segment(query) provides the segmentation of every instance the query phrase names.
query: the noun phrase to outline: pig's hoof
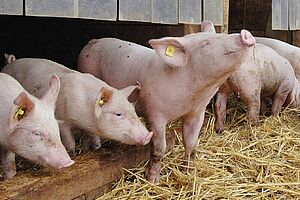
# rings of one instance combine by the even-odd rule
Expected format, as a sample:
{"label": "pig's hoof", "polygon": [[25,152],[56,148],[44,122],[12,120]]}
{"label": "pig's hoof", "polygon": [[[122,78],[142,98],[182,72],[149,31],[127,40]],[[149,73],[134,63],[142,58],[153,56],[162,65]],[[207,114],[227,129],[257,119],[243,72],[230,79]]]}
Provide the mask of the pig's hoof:
{"label": "pig's hoof", "polygon": [[16,171],[12,170],[14,171],[4,172],[3,175],[4,180],[10,179],[11,178],[15,176],[16,175]]}
{"label": "pig's hoof", "polygon": [[67,150],[67,152],[71,158],[75,158],[76,156],[76,154],[75,149],[71,149]]}
{"label": "pig's hoof", "polygon": [[152,170],[148,167],[146,170],[146,177],[148,181],[149,182],[153,184],[159,184],[159,171],[157,174],[156,170]]}
{"label": "pig's hoof", "polygon": [[216,132],[219,133],[219,134],[224,132],[224,128],[225,127],[221,126],[216,125],[215,128]]}
{"label": "pig's hoof", "polygon": [[92,148],[93,150],[97,150],[101,148],[101,143],[94,143],[92,146]]}

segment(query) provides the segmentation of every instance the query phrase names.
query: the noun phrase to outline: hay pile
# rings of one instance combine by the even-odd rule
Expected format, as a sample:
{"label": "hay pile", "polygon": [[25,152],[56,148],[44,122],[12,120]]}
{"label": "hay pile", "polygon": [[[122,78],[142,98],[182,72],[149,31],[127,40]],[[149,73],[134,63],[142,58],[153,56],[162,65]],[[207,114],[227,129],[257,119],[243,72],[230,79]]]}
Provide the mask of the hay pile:
{"label": "hay pile", "polygon": [[278,118],[272,117],[261,117],[261,125],[257,127],[251,127],[246,121],[244,107],[240,107],[229,110],[225,133],[219,134],[214,131],[214,118],[212,114],[207,113],[208,121],[204,126],[198,142],[195,164],[195,170],[191,173],[186,172],[187,166],[183,165],[182,159],[184,152],[182,143],[181,132],[175,132],[180,124],[176,123],[170,125],[176,137],[176,144],[165,156],[162,165],[160,184],[156,185],[149,184],[144,177],[145,167],[147,163],[142,163],[138,168],[128,170],[124,169],[124,175],[119,182],[115,185],[113,190],[98,199],[102,199],[208,199],[293,199],[300,198],[300,110],[292,109],[285,109]]}

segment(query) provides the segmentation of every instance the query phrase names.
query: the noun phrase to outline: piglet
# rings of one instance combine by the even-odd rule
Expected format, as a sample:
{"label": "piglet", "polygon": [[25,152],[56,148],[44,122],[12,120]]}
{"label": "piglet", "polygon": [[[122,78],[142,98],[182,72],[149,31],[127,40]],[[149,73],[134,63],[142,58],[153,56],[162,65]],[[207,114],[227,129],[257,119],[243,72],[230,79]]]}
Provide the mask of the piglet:
{"label": "piglet", "polygon": [[150,140],[153,132],[149,132],[139,119],[132,104],[127,100],[128,96],[135,90],[141,87],[136,83],[120,90],[115,89],[99,79],[90,74],[86,74],[75,71],[57,63],[45,59],[23,58],[14,61],[5,66],[2,71],[13,76],[30,92],[35,96],[40,97],[45,92],[46,88],[44,81],[50,77],[53,73],[57,74],[60,78],[61,82],[61,89],[58,97],[55,115],[60,122],[60,126],[62,141],[72,156],[75,154],[75,143],[72,134],[72,129],[77,128],[102,137],[102,138],[114,140],[128,144],[133,144],[146,145]]}
{"label": "piglet", "polygon": [[35,163],[48,166],[58,170],[70,166],[75,162],[70,158],[61,142],[58,124],[54,115],[55,106],[60,88],[60,83],[59,78],[55,75],[52,76],[50,80],[50,86],[39,99],[31,95],[13,78],[0,72],[0,128],[1,130],[0,137],[1,159],[4,179],[13,177],[16,174],[15,153]]}

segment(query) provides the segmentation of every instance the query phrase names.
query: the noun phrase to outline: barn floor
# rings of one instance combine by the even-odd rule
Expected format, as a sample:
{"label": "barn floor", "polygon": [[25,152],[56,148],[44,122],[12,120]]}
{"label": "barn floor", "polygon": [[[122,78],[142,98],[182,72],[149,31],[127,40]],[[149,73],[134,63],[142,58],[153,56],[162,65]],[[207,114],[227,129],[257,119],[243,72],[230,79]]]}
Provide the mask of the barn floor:
{"label": "barn floor", "polygon": [[96,198],[101,199],[246,199],[300,199],[300,110],[294,109],[285,109],[279,117],[261,117],[259,127],[250,127],[245,117],[245,108],[239,100],[233,99],[232,105],[238,105],[228,110],[226,126],[226,131],[220,135],[214,131],[214,116],[208,112],[198,143],[195,164],[191,173],[187,173],[187,167],[181,159],[184,153],[181,136],[181,121],[172,122],[168,126],[168,134],[169,144],[172,143],[172,135],[175,136],[175,145],[169,145],[171,148],[165,156],[163,161],[160,184],[156,185],[149,184],[144,178],[145,168],[149,155],[149,146],[144,147],[123,145],[116,143],[107,142],[97,151],[77,156],[74,165],[64,171],[57,173],[44,169],[39,169],[32,165],[27,169],[18,172],[17,176],[10,180],[0,181],[0,199],[45,199],[74,199],[87,200]]}
{"label": "barn floor", "polygon": [[136,168],[128,170],[124,170],[124,175],[115,185],[113,190],[100,197],[99,199],[168,199],[286,199],[300,199],[300,110],[294,109],[286,109],[281,113],[280,117],[261,117],[259,127],[251,127],[247,122],[245,115],[245,107],[239,102],[230,104],[238,106],[228,110],[226,129],[225,133],[219,134],[214,131],[214,118],[212,114],[207,113],[208,121],[204,126],[198,144],[194,169],[191,173],[187,173],[187,168],[181,160],[184,153],[180,131],[176,131],[179,124],[174,124],[169,127],[174,132],[176,137],[175,144],[165,157],[163,161],[160,184],[156,185],[149,184],[144,178],[145,162]]}

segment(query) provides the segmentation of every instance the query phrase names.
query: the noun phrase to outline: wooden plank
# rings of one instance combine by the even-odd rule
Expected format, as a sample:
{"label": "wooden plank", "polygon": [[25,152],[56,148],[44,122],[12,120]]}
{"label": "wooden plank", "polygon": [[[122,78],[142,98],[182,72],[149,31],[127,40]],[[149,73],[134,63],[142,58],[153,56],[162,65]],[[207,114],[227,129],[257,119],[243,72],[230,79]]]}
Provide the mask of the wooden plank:
{"label": "wooden plank", "polygon": [[194,24],[200,24],[201,22],[201,0],[179,0],[179,23]]}
{"label": "wooden plank", "polygon": [[288,1],[286,0],[272,0],[272,29],[275,30],[288,30],[288,22],[289,18],[288,13]]}
{"label": "wooden plank", "polygon": [[178,24],[178,1],[176,0],[152,0],[152,23],[172,24]]}
{"label": "wooden plank", "polygon": [[81,18],[95,19],[116,21],[117,17],[117,0],[78,0],[78,17]]}
{"label": "wooden plank", "polygon": [[64,17],[74,17],[77,13],[77,11],[74,6],[75,4],[78,0],[26,0],[25,3],[26,15],[31,16],[43,16]]}
{"label": "wooden plank", "polygon": [[228,33],[229,21],[229,0],[224,0],[223,3],[223,26],[221,28],[221,32],[224,33]]}
{"label": "wooden plank", "polygon": [[292,44],[298,47],[300,47],[300,31],[298,30],[294,31],[293,32],[293,43]]}
{"label": "wooden plank", "polygon": [[291,30],[295,30],[300,29],[300,0],[290,0],[288,1],[288,5],[289,11],[288,10],[289,17],[289,29]]}
{"label": "wooden plank", "polygon": [[211,20],[215,26],[223,26],[223,4],[224,6],[223,0],[203,0],[203,16],[204,20]]}
{"label": "wooden plank", "polygon": [[146,22],[150,22],[151,20],[151,0],[120,0],[119,3],[119,20],[136,21]]}
{"label": "wooden plank", "polygon": [[0,14],[11,15],[22,15],[23,13],[23,0],[0,0]]}
{"label": "wooden plank", "polygon": [[113,144],[114,146],[102,148],[98,151],[79,156],[75,160],[75,164],[72,166],[59,173],[54,173],[44,169],[37,172],[18,173],[18,175],[12,179],[0,182],[0,199],[20,199],[24,200],[41,199],[46,200],[59,199],[70,200],[75,198],[80,199],[91,200],[112,189],[113,184],[122,176],[122,168],[133,168],[143,161],[149,159],[149,147],[123,145]]}

